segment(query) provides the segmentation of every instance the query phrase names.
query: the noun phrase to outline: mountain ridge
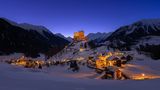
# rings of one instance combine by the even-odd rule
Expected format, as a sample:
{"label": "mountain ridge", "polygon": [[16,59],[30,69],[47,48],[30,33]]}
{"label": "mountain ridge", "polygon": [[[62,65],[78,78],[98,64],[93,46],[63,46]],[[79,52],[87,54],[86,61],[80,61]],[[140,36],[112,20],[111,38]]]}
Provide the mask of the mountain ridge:
{"label": "mountain ridge", "polygon": [[64,47],[70,42],[66,40],[51,33],[46,31],[43,31],[43,35],[35,30],[27,30],[21,27],[16,26],[9,23],[7,20],[0,18],[0,40],[1,44],[0,45],[1,55],[5,54],[18,53],[23,53],[27,56],[35,57],[39,56],[39,53],[42,53],[48,56],[50,56],[56,53],[64,48]]}

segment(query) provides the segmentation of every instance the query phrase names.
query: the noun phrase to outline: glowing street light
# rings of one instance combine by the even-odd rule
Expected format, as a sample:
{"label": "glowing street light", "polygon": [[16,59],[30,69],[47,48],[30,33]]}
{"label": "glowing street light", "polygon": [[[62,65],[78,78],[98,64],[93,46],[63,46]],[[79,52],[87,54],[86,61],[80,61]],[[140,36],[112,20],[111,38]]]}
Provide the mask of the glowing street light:
{"label": "glowing street light", "polygon": [[143,78],[145,75],[143,72],[142,74]]}

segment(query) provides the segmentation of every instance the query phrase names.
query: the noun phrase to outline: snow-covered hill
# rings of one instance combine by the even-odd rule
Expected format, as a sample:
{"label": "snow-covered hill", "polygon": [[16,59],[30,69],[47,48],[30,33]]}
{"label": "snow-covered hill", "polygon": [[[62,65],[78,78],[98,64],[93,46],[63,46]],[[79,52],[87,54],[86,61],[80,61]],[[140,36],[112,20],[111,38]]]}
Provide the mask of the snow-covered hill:
{"label": "snow-covered hill", "polygon": [[67,37],[66,39],[71,42],[73,41],[73,38],[71,37]]}
{"label": "snow-covered hill", "polygon": [[111,34],[111,35],[106,39],[111,41],[118,40],[126,42],[133,42],[139,39],[139,38],[152,35],[153,36],[160,36],[160,19],[145,19],[147,20],[143,20],[133,23],[133,24],[121,27]]}
{"label": "snow-covered hill", "polygon": [[[73,42],[71,43],[60,52],[52,57],[52,58],[49,59],[52,60],[61,60],[59,61],[68,60],[81,60],[86,62],[86,59],[87,61],[89,56],[93,56],[93,57],[97,58],[97,56],[101,53],[105,52],[107,48],[107,46],[103,46],[95,49],[91,49],[87,42],[83,41],[79,42]],[[85,45],[86,43],[86,47],[85,49]]]}
{"label": "snow-covered hill", "polygon": [[110,33],[102,33],[98,32],[96,33],[90,33],[87,35],[88,41],[94,40],[101,41],[106,39],[111,35],[111,31]]}
{"label": "snow-covered hill", "polygon": [[60,33],[58,33],[54,34],[60,37],[69,41],[70,42],[74,41],[72,40],[74,39],[70,37],[66,37]]}
{"label": "snow-covered hill", "polygon": [[145,36],[147,37],[142,37],[138,42],[136,45],[136,46],[143,45],[147,45],[145,44],[152,45],[160,45],[160,36]]}
{"label": "snow-covered hill", "polygon": [[[81,67],[79,72],[72,72],[68,70],[66,65],[62,66],[52,66],[48,68],[44,68],[41,70],[37,69],[33,69],[23,68],[19,66],[14,66],[0,62],[0,70],[1,74],[0,81],[0,90],[43,90],[45,89],[50,90],[54,89],[55,90],[107,90],[105,89],[114,90],[159,90],[159,85],[160,79],[146,80],[136,81],[138,80],[104,80],[96,79],[94,78],[100,75],[94,72],[94,69],[90,69],[85,66]],[[126,74],[133,76],[140,73],[144,73],[145,76],[151,75],[151,77],[158,77],[160,76],[160,72],[159,67],[160,61],[154,61],[149,59],[142,55],[135,55],[134,60],[128,64],[124,66],[124,67],[120,69]]]}
{"label": "snow-covered hill", "polygon": [[118,35],[122,33],[123,32],[122,36],[123,35],[124,36],[131,35],[135,33],[141,33],[141,37],[143,35],[151,35],[149,34],[153,35],[152,34],[156,35],[160,35],[159,33],[155,33],[158,32],[160,32],[160,19],[143,19],[145,20],[141,20],[134,23],[133,24],[121,27],[113,33],[117,35]]}
{"label": "snow-covered hill", "polygon": [[43,26],[38,25],[34,25],[26,23],[17,23],[13,21],[6,18],[1,18],[3,19],[10,23],[11,24],[15,26],[17,26],[22,28],[26,30],[32,30],[36,31],[42,35],[45,36],[44,33],[44,31],[48,33],[52,33],[50,30]]}
{"label": "snow-covered hill", "polygon": [[[160,38],[159,40],[160,32],[160,19],[145,19],[136,22],[132,24],[120,27],[120,28],[113,32],[108,34],[105,33],[89,34],[88,37],[90,41],[89,42],[90,45],[95,48],[97,47],[104,46],[109,46],[107,47],[113,49],[126,50],[133,50],[137,49],[144,52],[150,53],[153,54],[154,57],[159,58],[160,54],[158,54],[157,50],[160,50]],[[148,47],[146,47],[146,45],[151,45]],[[139,49],[139,48],[141,45],[142,47]],[[147,48],[150,48],[148,51]]]}
{"label": "snow-covered hill", "polygon": [[[128,25],[121,27],[114,32],[105,40],[102,42],[108,41],[109,43],[109,47],[118,49],[122,50],[126,50],[137,49],[136,45],[142,45],[146,44],[150,45],[153,44],[151,45],[156,45],[156,49],[160,48],[160,43],[159,45],[160,39],[159,41],[160,31],[160,19],[144,19],[146,20],[141,20],[134,23],[130,25]],[[152,53],[156,51],[152,51],[155,49],[150,49],[152,50],[148,51],[148,52]],[[145,50],[147,49],[143,50],[144,51],[146,52],[147,50]],[[142,50],[142,49],[143,48],[139,49],[140,50]],[[152,46],[153,48],[155,47],[153,46]],[[153,57],[155,55],[154,53]],[[157,54],[156,57],[158,56]]]}

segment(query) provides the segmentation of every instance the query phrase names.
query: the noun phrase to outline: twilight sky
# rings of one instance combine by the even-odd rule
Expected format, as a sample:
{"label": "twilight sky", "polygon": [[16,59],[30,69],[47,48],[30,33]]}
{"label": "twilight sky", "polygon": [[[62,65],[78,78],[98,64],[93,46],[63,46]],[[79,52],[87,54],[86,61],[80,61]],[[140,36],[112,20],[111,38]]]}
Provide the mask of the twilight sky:
{"label": "twilight sky", "polygon": [[66,36],[73,36],[73,32],[78,31],[82,29],[87,33],[85,34],[96,32],[110,32],[115,30],[119,27],[125,25],[130,24],[138,20],[149,18],[160,18],[160,0],[0,0],[0,17],[4,17],[17,22],[20,23],[26,22],[27,23],[38,25],[42,25],[46,27],[52,31],[54,33],[61,33],[65,35]]}

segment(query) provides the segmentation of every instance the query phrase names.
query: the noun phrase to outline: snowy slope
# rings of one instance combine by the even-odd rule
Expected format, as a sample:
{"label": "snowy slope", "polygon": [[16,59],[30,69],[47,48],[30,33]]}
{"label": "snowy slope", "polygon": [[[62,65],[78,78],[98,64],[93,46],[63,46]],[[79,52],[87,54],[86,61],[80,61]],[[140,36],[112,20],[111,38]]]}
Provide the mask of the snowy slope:
{"label": "snowy slope", "polygon": [[54,34],[60,37],[69,41],[70,42],[72,42],[74,40],[70,37],[66,37],[60,33],[58,33]]}
{"label": "snowy slope", "polygon": [[145,44],[152,45],[160,45],[160,36],[146,36],[148,37],[144,37],[140,39],[137,45],[147,45]]}
{"label": "snowy slope", "polygon": [[[132,24],[124,26],[121,27],[116,30],[109,35],[105,35],[105,33],[103,34],[104,33],[90,34],[88,36],[89,40],[94,40],[91,42],[98,46],[97,47],[101,46],[98,44],[102,43],[102,45],[106,45],[110,47],[110,48],[114,48],[122,50],[131,50],[132,46],[134,45],[138,45],[142,43],[144,44],[145,43],[155,44],[158,45],[160,41],[159,39],[160,33],[160,19],[145,19],[143,20],[142,20],[135,22]],[[149,37],[151,37],[151,38],[147,40],[145,40]],[[146,39],[144,39],[145,37]]]}
{"label": "snowy slope", "polygon": [[[133,51],[129,51],[131,52],[125,52],[134,56],[134,60],[125,65],[123,68],[120,68],[121,71],[127,75],[131,77],[133,77],[136,75],[140,75],[144,73],[146,77],[151,77],[157,79],[149,80],[136,81],[132,80],[102,80],[97,78],[101,75],[96,73],[94,69],[90,69],[85,65],[79,65],[80,69],[79,72],[73,72],[69,69],[68,71],[69,65],[64,64],[66,65],[61,66],[61,65],[56,66],[52,66],[48,68],[44,67],[43,68],[42,70],[36,69],[28,69],[17,66],[13,66],[5,64],[0,62],[0,73],[1,71],[0,80],[0,90],[45,90],[43,89],[52,90],[107,90],[145,90],[159,90],[159,86],[160,80],[156,78],[160,78],[160,71],[159,66],[160,62],[159,60],[155,61],[143,55],[139,55],[139,54]],[[93,53],[96,52],[105,52],[106,47],[104,46],[98,48],[94,50],[90,49],[89,46],[86,50],[82,51],[79,51],[80,45],[85,42],[81,41],[83,42],[73,43],[72,43],[62,51],[58,53],[58,54],[51,58],[51,60],[66,60],[67,58],[75,60],[82,60],[85,62],[90,55],[93,56],[100,55],[97,53]]]}
{"label": "snowy slope", "polygon": [[[127,31],[126,34],[132,34],[130,33],[134,32],[134,30],[138,29],[136,28],[141,28],[145,29],[145,31],[143,31],[149,34],[151,32],[150,29],[151,28],[153,28],[151,29],[155,31],[160,30],[160,19],[145,19],[143,20],[139,21],[135,23],[134,24],[129,26],[130,31]],[[142,26],[140,27],[135,25],[137,25],[138,24]]]}
{"label": "snowy slope", "polygon": [[34,25],[26,23],[17,23],[8,19],[4,18],[2,19],[4,19],[10,23],[11,24],[15,26],[17,26],[27,30],[33,30],[38,32],[42,35],[45,36],[43,32],[46,31],[44,32],[53,33],[46,28],[46,27],[38,25]]}
{"label": "snowy slope", "polygon": [[22,28],[29,30],[34,30],[40,33],[41,34],[43,34],[43,31],[50,33],[53,33],[46,28],[46,27],[38,25],[34,25],[26,23],[22,23],[17,25],[20,26]]}
{"label": "snowy slope", "polygon": [[85,60],[88,56],[89,55],[94,51],[90,51],[89,49],[82,52],[80,52],[80,45],[84,42],[79,42],[77,43],[72,43],[69,45],[67,45],[69,46],[65,48],[60,52],[56,55],[55,55],[50,59],[53,60],[60,60],[73,59],[77,60],[77,58],[83,57],[83,60]]}
{"label": "snowy slope", "polygon": [[73,38],[71,37],[67,37],[67,40],[71,42],[73,41]]}
{"label": "snowy slope", "polygon": [[130,25],[125,26],[120,28],[116,33],[119,34],[117,33],[126,32],[123,34],[127,35],[131,34],[137,31],[138,30],[143,31],[143,33],[150,34],[154,33],[152,32],[160,31],[160,19],[144,19],[139,21],[138,21]]}
{"label": "snowy slope", "polygon": [[56,60],[60,61],[67,60],[81,60],[85,62],[87,61],[89,56],[92,56],[96,58],[99,54],[105,52],[107,48],[107,46],[103,46],[95,49],[91,49],[87,44],[87,48],[81,48],[83,49],[81,52],[80,48],[81,44],[82,44],[86,41],[80,41],[82,42],[74,43],[74,42],[69,44],[69,45],[57,54],[55,55],[51,58],[49,59],[52,60]]}
{"label": "snowy slope", "polygon": [[107,39],[107,36],[108,38],[111,34],[111,32],[109,33],[102,33],[99,32],[95,33],[90,33],[87,35],[88,41],[95,40],[99,40],[99,41]]}
{"label": "snowy slope", "polygon": [[130,25],[128,25],[121,27],[114,32],[108,37],[108,40],[112,40],[116,39],[123,40],[124,38],[132,40],[140,38],[140,37],[152,35],[153,36],[159,36],[160,34],[160,19],[148,19],[144,20],[141,20]]}
{"label": "snowy slope", "polygon": [[[156,43],[156,46],[160,41],[159,39],[158,39],[160,35],[160,19],[143,19],[145,20],[141,20],[129,25],[123,26],[118,29],[114,32],[105,40],[103,42],[107,41],[111,42],[109,43],[109,47],[113,48],[117,48],[121,50],[129,50],[134,49],[136,48],[131,46],[148,43],[154,43],[152,44]],[[149,38],[150,36],[150,39],[147,40],[147,38]],[[158,40],[157,41],[157,42],[154,41]]]}

